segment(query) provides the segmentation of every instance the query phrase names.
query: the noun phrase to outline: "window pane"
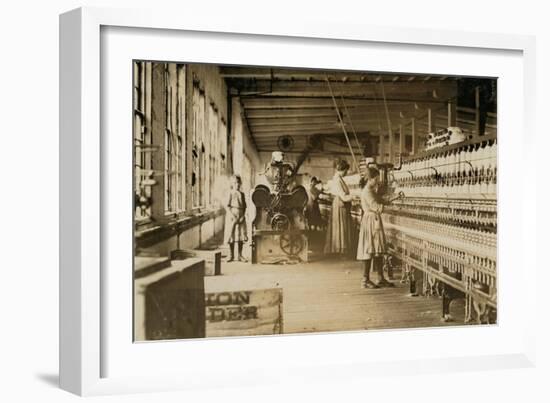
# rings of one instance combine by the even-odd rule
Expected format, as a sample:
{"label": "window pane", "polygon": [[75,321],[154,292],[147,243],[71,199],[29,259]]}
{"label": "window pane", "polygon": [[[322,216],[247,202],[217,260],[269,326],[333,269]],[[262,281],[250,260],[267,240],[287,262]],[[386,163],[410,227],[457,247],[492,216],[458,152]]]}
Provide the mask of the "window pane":
{"label": "window pane", "polygon": [[151,216],[151,207],[149,202],[151,195],[151,183],[152,175],[150,170],[151,152],[150,136],[148,136],[147,123],[145,116],[145,101],[148,94],[146,90],[147,89],[149,76],[146,75],[148,64],[144,62],[134,62],[133,69],[133,81],[134,89],[133,94],[134,116],[133,134],[134,142],[134,191],[135,217],[137,221]]}

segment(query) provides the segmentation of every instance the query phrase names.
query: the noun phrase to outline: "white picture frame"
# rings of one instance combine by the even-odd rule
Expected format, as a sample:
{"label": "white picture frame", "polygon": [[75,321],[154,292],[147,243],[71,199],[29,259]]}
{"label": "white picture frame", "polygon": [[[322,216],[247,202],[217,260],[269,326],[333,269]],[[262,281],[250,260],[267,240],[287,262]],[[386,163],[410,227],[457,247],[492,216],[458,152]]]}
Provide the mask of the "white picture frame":
{"label": "white picture frame", "polygon": [[[373,43],[380,47],[397,45],[472,50],[480,54],[494,52],[515,52],[522,67],[522,99],[514,101],[523,105],[522,113],[514,122],[523,132],[524,145],[518,158],[527,162],[533,154],[535,71],[535,40],[530,36],[365,26],[309,21],[280,25],[274,22],[215,18],[201,19],[153,10],[114,10],[99,8],[82,8],[60,15],[60,351],[60,383],[62,388],[80,395],[146,392],[239,384],[243,386],[275,381],[291,383],[297,375],[300,379],[329,380],[385,374],[425,373],[533,366],[535,361],[535,293],[517,289],[522,295],[519,307],[509,308],[525,311],[525,321],[509,323],[515,342],[508,348],[487,354],[438,351],[430,355],[409,355],[401,359],[357,356],[354,360],[345,350],[340,361],[337,356],[313,359],[313,351],[308,355],[307,346],[361,345],[365,338],[380,338],[383,332],[359,332],[342,335],[298,336],[152,343],[150,349],[163,348],[162,359],[177,350],[193,349],[202,353],[206,363],[201,363],[198,355],[189,355],[187,362],[167,363],[167,370],[156,375],[124,373],[124,368],[112,376],[104,363],[113,354],[112,344],[104,328],[109,322],[104,319],[110,314],[102,267],[107,266],[102,228],[106,220],[101,210],[109,207],[105,147],[111,144],[100,135],[105,130],[102,113],[102,54],[102,31],[109,27],[149,29],[172,32],[214,33],[250,37],[259,43],[290,40],[298,44],[314,40],[332,41],[332,45]],[[515,206],[523,207],[509,227],[520,232],[523,241],[517,243],[516,255],[521,256],[522,276],[536,278],[535,253],[528,253],[529,237],[536,233],[535,211],[525,208],[529,201],[529,192],[516,196]],[[233,358],[238,360],[238,355],[226,355],[228,345],[255,360],[252,367],[235,363],[242,375],[224,379],[222,372],[209,370],[210,364]],[[261,356],[268,351],[276,352],[286,350],[305,352],[276,363],[261,373],[254,370],[262,367]],[[425,337],[432,337],[425,331],[391,331],[390,338],[406,337],[419,342]],[[473,337],[476,330],[451,329],[434,331],[446,336],[454,331],[461,337]],[[508,309],[510,294],[499,292],[499,309]],[[483,337],[499,337],[506,327],[501,323]],[[536,176],[521,179],[524,189],[535,188]],[[498,164],[508,165],[510,154],[502,152]],[[508,172],[513,176],[512,169],[501,169],[499,175]],[[499,243],[507,244],[499,232]],[[207,355],[207,351],[220,352]]]}

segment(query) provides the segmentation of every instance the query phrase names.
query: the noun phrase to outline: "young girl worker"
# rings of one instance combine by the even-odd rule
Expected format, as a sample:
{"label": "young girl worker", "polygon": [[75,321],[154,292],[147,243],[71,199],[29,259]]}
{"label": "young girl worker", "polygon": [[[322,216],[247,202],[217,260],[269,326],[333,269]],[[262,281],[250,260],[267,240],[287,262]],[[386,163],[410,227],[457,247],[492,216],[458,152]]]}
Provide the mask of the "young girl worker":
{"label": "young girl worker", "polygon": [[328,222],[325,241],[324,254],[334,254],[349,255],[352,248],[350,243],[352,238],[351,229],[351,204],[352,196],[344,179],[347,174],[350,165],[344,160],[340,160],[336,166],[336,171],[332,180],[330,192],[333,196],[331,212]]}
{"label": "young girl worker", "polygon": [[[360,227],[357,254],[357,259],[363,261],[364,267],[364,272],[361,287],[370,289],[382,287],[392,287],[393,284],[384,278],[383,269],[383,258],[386,253],[386,242],[384,230],[381,218],[384,204],[388,204],[395,200],[402,198],[403,194],[401,193],[396,197],[389,200],[385,200],[377,193],[380,186],[379,176],[380,177],[379,171],[375,168],[369,167],[366,174],[366,184],[363,188],[361,194],[361,204],[363,212]],[[375,284],[370,279],[370,274],[371,264],[374,272],[375,270],[378,274],[379,281]]]}

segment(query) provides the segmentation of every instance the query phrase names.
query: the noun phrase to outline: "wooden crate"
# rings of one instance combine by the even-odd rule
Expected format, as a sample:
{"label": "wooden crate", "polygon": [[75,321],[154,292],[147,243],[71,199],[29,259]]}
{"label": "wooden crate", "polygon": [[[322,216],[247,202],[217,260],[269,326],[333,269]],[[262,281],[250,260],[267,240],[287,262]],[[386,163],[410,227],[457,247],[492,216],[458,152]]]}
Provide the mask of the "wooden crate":
{"label": "wooden crate", "polygon": [[205,301],[206,337],[223,337],[283,334],[283,310],[282,303],[283,293],[281,288],[273,288],[271,289],[261,289],[222,291],[213,292],[205,294]]}
{"label": "wooden crate", "polygon": [[193,258],[183,261],[173,261],[171,266],[140,278],[136,278],[134,282],[134,341],[179,339],[205,337],[205,303],[204,280],[204,260],[197,258]]}

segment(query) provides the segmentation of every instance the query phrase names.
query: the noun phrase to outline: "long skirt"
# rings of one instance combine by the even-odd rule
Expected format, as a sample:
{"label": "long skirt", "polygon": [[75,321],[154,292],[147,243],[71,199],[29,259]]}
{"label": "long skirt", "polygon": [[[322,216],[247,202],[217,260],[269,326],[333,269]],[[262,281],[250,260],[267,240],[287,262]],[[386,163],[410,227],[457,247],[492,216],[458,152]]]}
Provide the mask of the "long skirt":
{"label": "long skirt", "polygon": [[312,200],[308,202],[306,212],[306,216],[308,223],[310,227],[314,226],[321,227],[325,225],[325,223],[321,214],[319,204],[317,200]]}
{"label": "long skirt", "polygon": [[357,260],[365,260],[384,255],[386,252],[386,241],[382,222],[380,214],[368,211],[364,214],[361,220],[358,243],[357,256]]}
{"label": "long skirt", "polygon": [[[246,219],[243,215],[242,220],[239,224],[234,217],[230,212],[226,212],[225,224],[224,233],[224,237],[225,243],[242,242],[248,242],[247,232]],[[238,214],[238,209],[235,209],[235,213]]]}
{"label": "long skirt", "polygon": [[325,239],[324,253],[329,254],[348,254],[352,250],[351,221],[350,203],[345,203],[337,196],[333,198],[331,214],[327,224],[326,241]]}

